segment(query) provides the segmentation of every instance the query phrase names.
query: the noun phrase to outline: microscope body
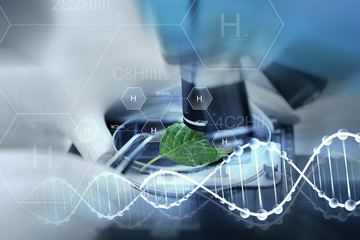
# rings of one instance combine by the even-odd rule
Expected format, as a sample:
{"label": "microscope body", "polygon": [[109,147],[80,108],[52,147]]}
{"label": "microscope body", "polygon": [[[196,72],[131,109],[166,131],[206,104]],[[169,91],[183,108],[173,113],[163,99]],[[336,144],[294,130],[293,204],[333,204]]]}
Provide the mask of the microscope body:
{"label": "microscope body", "polygon": [[236,142],[236,139],[240,138],[249,133],[253,123],[250,111],[247,94],[244,82],[239,71],[210,71],[205,69],[201,66],[195,64],[188,66],[181,66],[183,106],[183,119],[185,124],[192,129],[206,132],[208,140],[213,142],[221,139],[232,142]]}

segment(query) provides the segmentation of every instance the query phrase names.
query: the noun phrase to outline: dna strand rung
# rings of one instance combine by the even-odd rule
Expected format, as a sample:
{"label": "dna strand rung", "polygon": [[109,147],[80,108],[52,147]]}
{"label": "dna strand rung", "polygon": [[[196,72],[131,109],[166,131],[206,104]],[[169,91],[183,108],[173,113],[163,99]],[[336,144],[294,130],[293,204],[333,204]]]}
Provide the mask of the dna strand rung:
{"label": "dna strand rung", "polygon": [[93,180],[88,186],[82,198],[84,202],[93,212],[97,213],[99,218],[106,218],[110,220],[117,216],[122,216],[124,212],[130,209],[130,206],[134,204],[138,197],[140,197],[140,193],[135,186],[130,182],[119,176],[119,175],[107,173],[108,174],[97,175]]}
{"label": "dna strand rung", "polygon": [[[350,155],[347,153],[346,140],[350,137],[354,139],[357,146],[360,142],[360,134],[356,134],[348,133],[345,129],[340,129],[337,134],[333,134],[331,137],[324,136],[322,140],[322,144],[317,148],[314,149],[314,153],[309,162],[312,166],[312,182],[307,178],[305,178],[317,193],[319,197],[327,200],[331,208],[340,207],[352,212],[360,202],[360,201],[355,202],[354,197],[356,197],[356,186],[354,178],[354,166],[349,160]],[[343,194],[341,193],[343,189],[340,186],[340,176],[339,171],[343,172],[345,176],[346,186],[346,193],[347,199],[343,201]],[[331,153],[331,146],[334,140],[339,140],[341,143],[341,154]],[[330,187],[326,185],[326,176],[330,176]],[[320,158],[320,153],[324,153],[324,157]],[[343,170],[338,166],[343,163]],[[333,157],[337,155],[337,160]],[[335,181],[335,175],[338,182]],[[328,187],[331,190],[327,191]],[[351,180],[351,175],[352,177],[352,183]]]}
{"label": "dna strand rung", "polygon": [[70,216],[74,214],[76,209],[79,202],[76,200],[75,191],[73,191],[71,186],[70,186],[64,181],[60,179],[53,178],[46,181],[41,184],[36,188],[28,195],[23,203],[31,213],[32,213],[40,219],[44,220],[47,223],[52,223],[57,224],[60,218],[63,222],[67,222],[70,220]]}
{"label": "dna strand rung", "polygon": [[94,177],[87,187],[82,195],[68,183],[61,179],[54,178],[46,181],[41,184],[29,194],[24,203],[28,208],[29,211],[47,223],[59,224],[68,221],[82,202],[93,212],[100,218],[105,218],[111,220],[115,217],[119,217],[123,216],[125,211],[129,210],[131,205],[140,197],[140,192],[136,186],[123,177],[111,172],[105,172]]}

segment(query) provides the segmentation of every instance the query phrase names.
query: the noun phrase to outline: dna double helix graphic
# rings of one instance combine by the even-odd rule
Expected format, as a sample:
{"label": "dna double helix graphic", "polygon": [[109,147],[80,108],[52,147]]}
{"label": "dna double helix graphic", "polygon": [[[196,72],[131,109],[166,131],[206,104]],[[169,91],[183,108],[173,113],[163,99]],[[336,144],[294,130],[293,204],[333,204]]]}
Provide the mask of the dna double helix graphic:
{"label": "dna double helix graphic", "polygon": [[[97,217],[112,220],[116,217],[121,217],[140,199],[157,209],[169,209],[178,207],[191,198],[197,193],[206,197],[209,201],[214,199],[220,204],[227,207],[230,212],[238,211],[240,217],[244,219],[255,217],[260,221],[265,221],[269,216],[282,214],[285,206],[292,198],[302,179],[309,185],[319,198],[326,200],[331,208],[342,208],[350,212],[354,211],[360,200],[356,200],[356,184],[354,171],[360,171],[354,167],[356,158],[347,153],[347,145],[356,143],[359,149],[360,134],[352,134],[341,128],[337,133],[324,137],[321,144],[315,149],[302,170],[288,157],[286,152],[279,150],[274,142],[267,143],[254,139],[242,146],[236,146],[231,154],[223,159],[207,176],[200,180],[177,172],[166,170],[160,170],[151,174],[138,186],[122,175],[112,172],[104,172],[94,176],[82,193],[78,192],[74,187],[63,179],[53,178],[42,183],[29,194],[27,201],[23,203],[30,212],[47,223],[60,224],[69,221],[71,217],[82,204],[95,213]],[[256,167],[256,174],[252,181],[258,184],[252,188],[252,199],[248,192],[249,188],[244,179],[244,166],[243,157],[245,152],[250,152]],[[335,141],[340,142],[341,152],[335,152],[330,148]],[[267,156],[265,163],[270,171],[265,172],[260,170],[260,164],[264,164],[261,158]],[[346,186],[345,191],[341,186],[340,175],[344,175]],[[271,181],[271,185],[264,187],[262,181],[266,178]]]}

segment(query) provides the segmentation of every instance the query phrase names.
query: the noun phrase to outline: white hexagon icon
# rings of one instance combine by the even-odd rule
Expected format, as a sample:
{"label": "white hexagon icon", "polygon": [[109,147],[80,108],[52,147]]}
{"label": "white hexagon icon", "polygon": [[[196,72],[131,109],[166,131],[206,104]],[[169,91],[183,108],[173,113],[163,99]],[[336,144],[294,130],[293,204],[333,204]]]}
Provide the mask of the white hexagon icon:
{"label": "white hexagon icon", "polygon": [[207,110],[208,107],[213,99],[210,93],[206,87],[194,87],[189,94],[187,98],[188,101],[191,106],[194,110]]}
{"label": "white hexagon icon", "polygon": [[237,144],[237,140],[235,136],[231,130],[219,130],[214,136],[212,140],[212,142],[214,146],[219,153],[229,153]]}
{"label": "white hexagon icon", "polygon": [[[199,0],[198,4],[194,4],[192,8],[184,18],[181,24],[183,31],[191,44],[199,60],[205,69],[218,70],[258,70],[261,66],[269,53],[284,26],[283,22],[271,0],[226,0],[222,1],[214,0]],[[249,56],[251,61],[244,60],[243,56]]]}
{"label": "white hexagon icon", "polygon": [[166,129],[161,120],[157,119],[153,120],[147,120],[143,127],[141,131],[145,138],[151,137],[150,142],[160,142],[163,136],[164,130]]}
{"label": "white hexagon icon", "polygon": [[144,93],[140,87],[127,87],[122,96],[121,99],[124,105],[127,110],[141,110],[142,107],[146,100],[146,97]]}
{"label": "white hexagon icon", "polygon": [[97,124],[95,120],[91,119],[82,119],[77,125],[75,130],[77,135],[81,142],[95,142],[100,132],[100,129]]}

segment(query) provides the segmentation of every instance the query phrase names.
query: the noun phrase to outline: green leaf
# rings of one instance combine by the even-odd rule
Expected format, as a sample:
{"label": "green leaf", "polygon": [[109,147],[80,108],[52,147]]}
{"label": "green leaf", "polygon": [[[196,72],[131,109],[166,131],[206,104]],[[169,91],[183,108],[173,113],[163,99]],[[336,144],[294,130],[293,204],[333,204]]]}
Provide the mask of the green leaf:
{"label": "green leaf", "polygon": [[227,155],[227,153],[219,153],[216,148],[209,144],[206,139],[206,134],[203,132],[195,131],[189,128],[184,124],[175,123],[167,128],[161,141],[159,149],[160,155],[148,162],[141,170],[141,172],[145,170],[148,166],[164,156],[177,163],[187,166],[196,166],[214,162]]}

